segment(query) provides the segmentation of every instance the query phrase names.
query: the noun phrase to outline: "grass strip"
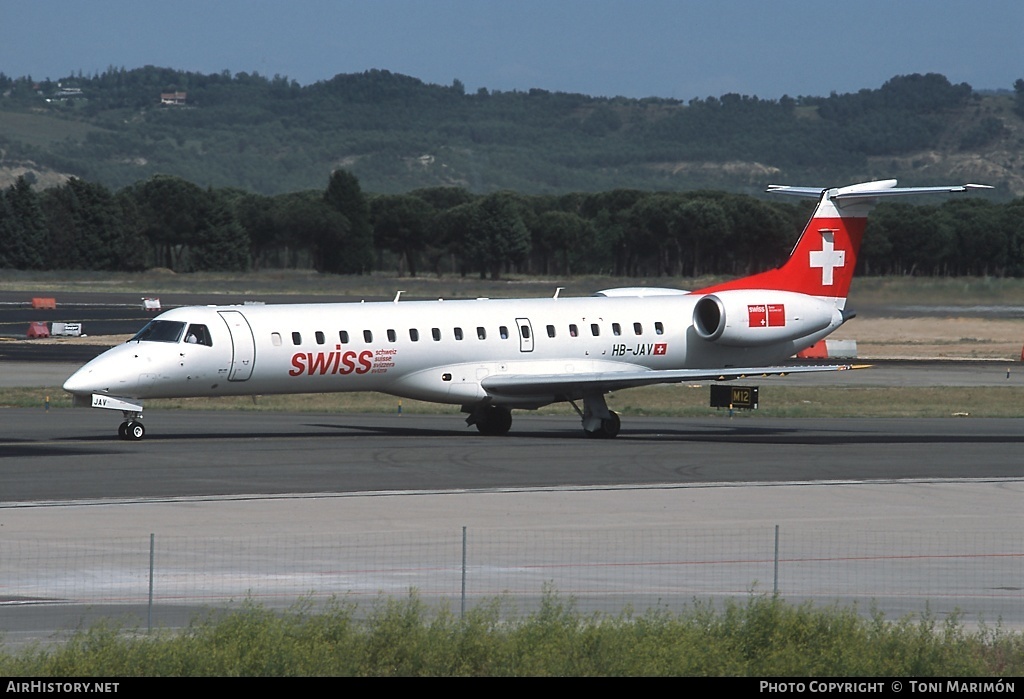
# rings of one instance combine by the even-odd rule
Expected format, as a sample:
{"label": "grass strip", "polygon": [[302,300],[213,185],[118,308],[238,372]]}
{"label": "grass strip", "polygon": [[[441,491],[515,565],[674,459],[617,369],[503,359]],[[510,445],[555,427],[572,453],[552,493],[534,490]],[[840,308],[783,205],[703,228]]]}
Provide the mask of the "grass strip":
{"label": "grass strip", "polygon": [[[926,418],[949,417],[1024,418],[1024,388],[993,386],[965,387],[804,387],[761,384],[760,403],[757,411],[735,411],[734,416],[786,417],[793,418],[826,417],[877,418],[895,417]],[[353,393],[303,394],[207,398],[155,399],[145,402],[147,412],[163,410],[209,410],[381,414],[402,412],[412,414],[459,414],[458,406],[436,404],[368,392]],[[609,408],[625,416],[699,417],[728,415],[728,411],[709,407],[708,386],[662,385],[615,392],[607,397]],[[0,389],[0,408],[44,408],[48,397],[51,410],[71,408],[71,397],[56,387]],[[566,404],[557,404],[535,411],[543,415],[564,415],[573,413]]]}

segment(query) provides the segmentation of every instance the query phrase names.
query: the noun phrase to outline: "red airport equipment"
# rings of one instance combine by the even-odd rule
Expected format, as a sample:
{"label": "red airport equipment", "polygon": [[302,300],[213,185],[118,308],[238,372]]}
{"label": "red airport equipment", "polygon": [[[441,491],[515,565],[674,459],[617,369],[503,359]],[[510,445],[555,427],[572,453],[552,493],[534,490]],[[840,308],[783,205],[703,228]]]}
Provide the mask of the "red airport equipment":
{"label": "red airport equipment", "polygon": [[829,356],[825,339],[820,341],[805,349],[800,351],[796,356],[800,359],[823,359]]}
{"label": "red airport equipment", "polygon": [[50,333],[49,328],[45,322],[31,322],[26,334],[29,339],[40,338],[50,338]]}

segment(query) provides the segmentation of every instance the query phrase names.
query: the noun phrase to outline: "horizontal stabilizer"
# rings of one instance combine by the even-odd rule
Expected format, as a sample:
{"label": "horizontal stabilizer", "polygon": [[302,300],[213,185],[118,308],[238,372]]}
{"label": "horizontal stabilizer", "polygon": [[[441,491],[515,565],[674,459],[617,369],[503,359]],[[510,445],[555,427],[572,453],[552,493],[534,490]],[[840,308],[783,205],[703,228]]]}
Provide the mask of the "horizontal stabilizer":
{"label": "horizontal stabilizer", "polygon": [[773,193],[777,193],[812,198],[819,198],[827,188],[817,187],[801,187],[782,185],[769,185],[766,192]]}
{"label": "horizontal stabilizer", "polygon": [[977,190],[992,189],[992,186],[976,184],[965,184],[952,186],[918,187],[896,188],[859,191],[843,191],[847,188],[843,188],[830,198],[836,199],[851,198],[907,195],[937,193],[959,193]]}
{"label": "horizontal stabilizer", "polygon": [[782,185],[769,185],[766,191],[770,193],[775,193],[812,198],[818,198],[828,191],[829,199],[869,198],[888,196],[894,196],[939,193],[960,193],[968,191],[984,190],[994,188],[988,185],[974,184],[898,188],[896,179],[856,184],[834,189],[818,187],[802,187]]}

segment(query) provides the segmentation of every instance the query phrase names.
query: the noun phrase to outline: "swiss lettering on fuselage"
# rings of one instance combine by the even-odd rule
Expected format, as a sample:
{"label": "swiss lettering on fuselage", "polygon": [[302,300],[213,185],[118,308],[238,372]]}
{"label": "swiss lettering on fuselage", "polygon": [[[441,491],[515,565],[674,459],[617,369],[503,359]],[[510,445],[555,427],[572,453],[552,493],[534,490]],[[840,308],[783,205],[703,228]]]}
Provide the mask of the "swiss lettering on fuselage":
{"label": "swiss lettering on fuselage", "polygon": [[631,347],[624,344],[612,345],[612,356],[624,356],[628,355],[637,356],[644,356],[648,355],[663,356],[667,354],[667,343],[640,343]]}
{"label": "swiss lettering on fuselage", "polygon": [[[360,352],[349,350],[342,353],[341,346],[337,344],[336,351],[328,352],[300,352],[293,354],[291,361],[292,368],[288,372],[290,376],[339,374],[343,375],[354,374],[365,374],[374,369],[374,352],[370,350],[364,350]],[[393,362],[393,356],[387,360]]]}

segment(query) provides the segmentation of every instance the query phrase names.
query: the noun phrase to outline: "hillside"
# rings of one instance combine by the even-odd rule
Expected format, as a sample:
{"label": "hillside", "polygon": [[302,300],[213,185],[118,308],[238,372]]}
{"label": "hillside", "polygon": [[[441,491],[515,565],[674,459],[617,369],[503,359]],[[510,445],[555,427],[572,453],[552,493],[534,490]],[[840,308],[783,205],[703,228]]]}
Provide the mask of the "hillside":
{"label": "hillside", "polygon": [[1014,93],[981,95],[934,74],[895,77],[880,87],[852,94],[767,100],[733,94],[699,100],[601,98],[543,91],[466,93],[460,83],[442,87],[383,70],[340,76],[305,87],[281,77],[223,73],[207,75],[149,67],[41,83],[0,75],[0,186],[7,187],[21,174],[46,187],[74,176],[117,189],[161,173],[175,175],[205,187],[234,187],[266,195],[323,188],[331,171],[342,166],[357,176],[367,192],[394,193],[441,185],[457,185],[479,194],[508,188],[531,195],[633,188],[647,190],[723,189],[739,192],[759,192],[766,183],[832,184],[877,177],[898,177],[920,185],[942,181],[980,181],[996,185],[1002,198],[1024,195],[1024,121],[1014,109]]}

